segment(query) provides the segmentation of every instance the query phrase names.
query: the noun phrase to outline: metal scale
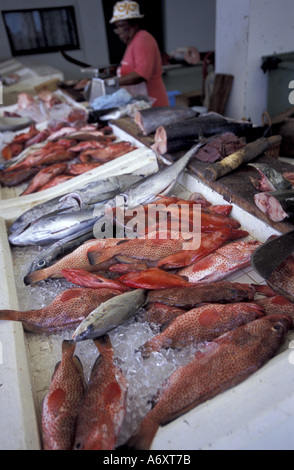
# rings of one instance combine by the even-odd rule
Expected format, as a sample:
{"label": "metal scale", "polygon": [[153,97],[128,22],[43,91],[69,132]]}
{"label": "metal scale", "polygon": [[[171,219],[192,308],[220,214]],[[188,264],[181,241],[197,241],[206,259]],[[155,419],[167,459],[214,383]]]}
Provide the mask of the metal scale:
{"label": "metal scale", "polygon": [[110,66],[100,67],[104,70],[101,73],[99,68],[91,68],[89,67],[81,69],[81,73],[89,73],[93,75],[90,82],[88,84],[85,89],[84,94],[85,99],[88,101],[90,106],[93,101],[97,98],[101,96],[113,94],[115,92],[119,89],[119,85],[118,78],[111,75],[110,70]]}

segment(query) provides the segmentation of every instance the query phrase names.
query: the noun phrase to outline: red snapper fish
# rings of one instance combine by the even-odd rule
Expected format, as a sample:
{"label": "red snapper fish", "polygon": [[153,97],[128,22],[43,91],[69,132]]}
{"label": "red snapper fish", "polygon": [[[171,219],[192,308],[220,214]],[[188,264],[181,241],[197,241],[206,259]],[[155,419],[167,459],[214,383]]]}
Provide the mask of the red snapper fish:
{"label": "red snapper fish", "polygon": [[248,242],[241,241],[229,243],[229,244],[222,247],[215,252],[203,258],[194,264],[179,270],[178,274],[192,283],[205,283],[218,281],[240,269],[244,268],[250,265],[251,256],[258,247],[262,244],[256,240],[253,240]]}
{"label": "red snapper fish", "polygon": [[142,421],[137,431],[129,440],[126,445],[129,449],[144,450],[149,449],[160,426],[168,423],[197,406],[234,386],[238,385],[259,369],[273,357],[284,342],[291,323],[290,318],[282,315],[272,315],[263,317],[224,334],[207,345],[203,352],[198,351],[193,360],[186,365],[178,368],[165,383],[158,393],[154,407]]}
{"label": "red snapper fish", "polygon": [[119,280],[112,279],[108,279],[100,275],[95,273],[91,273],[80,269],[62,269],[62,274],[66,279],[74,284],[85,287],[92,288],[111,288],[119,290],[122,292],[126,292],[130,290],[128,287],[119,282]]}
{"label": "red snapper fish", "polygon": [[126,414],[126,403],[128,384],[119,367],[114,364],[114,352],[109,338],[107,335],[94,341],[100,353],[100,355],[94,364],[88,386],[80,407],[77,424],[74,450],[111,450],[115,449],[120,429]]}
{"label": "red snapper fish", "polygon": [[84,394],[86,385],[84,379],[83,370],[82,365],[77,356],[74,356],[76,345],[75,341],[68,341],[64,340],[62,343],[62,356],[61,360],[56,366],[51,382],[49,390],[43,402],[42,417],[42,428],[43,450],[72,450],[75,437],[75,432],[80,402]]}
{"label": "red snapper fish", "polygon": [[0,320],[18,321],[22,322],[25,331],[36,333],[47,333],[58,332],[63,330],[77,328],[84,319],[96,308],[101,304],[121,293],[120,291],[113,289],[95,289],[73,288],[65,291],[60,294],[47,306],[41,309],[27,311],[5,310],[0,310]]}
{"label": "red snapper fish", "polygon": [[162,270],[157,268],[151,268],[144,271],[129,273],[119,277],[119,282],[128,287],[133,288],[141,288],[146,289],[153,290],[176,287],[184,287],[191,286],[190,282],[186,281],[180,276]]}
{"label": "red snapper fish", "polygon": [[183,239],[165,240],[133,239],[125,239],[113,246],[105,249],[103,252],[95,250],[95,248],[91,248],[88,253],[88,257],[91,265],[95,265],[97,267],[102,263],[113,258],[120,262],[129,263],[133,263],[137,260],[144,260],[155,264],[162,258],[182,250],[185,241]]}
{"label": "red snapper fish", "polygon": [[231,229],[230,227],[225,227],[214,232],[201,234],[201,244],[199,248],[195,250],[184,250],[160,260],[157,267],[165,269],[179,269],[190,265],[203,258],[221,247],[230,240],[234,240],[248,236],[248,232],[240,230]]}
{"label": "red snapper fish", "polygon": [[192,308],[203,303],[226,303],[252,301],[254,298],[256,291],[255,287],[252,285],[237,283],[233,283],[225,280],[213,283],[200,284],[190,287],[170,288],[148,292],[148,303],[159,302],[167,305],[179,307]]}
{"label": "red snapper fish", "polygon": [[229,305],[215,304],[209,304],[191,310],[178,316],[170,323],[163,325],[164,331],[145,343],[140,349],[143,357],[147,357],[153,352],[159,351],[163,348],[182,348],[191,343],[200,343],[205,341],[209,342],[225,333],[265,315],[262,307],[252,303],[238,303]]}
{"label": "red snapper fish", "polygon": [[136,316],[139,321],[148,323],[152,330],[156,330],[160,326],[167,322],[171,322],[173,320],[179,315],[181,315],[186,312],[186,309],[178,307],[168,305],[158,302],[154,302],[147,305],[143,312],[141,312]]}
{"label": "red snapper fish", "polygon": [[255,303],[260,306],[264,309],[266,315],[270,315],[278,313],[280,314],[287,315],[292,319],[292,329],[294,329],[294,303],[287,298],[281,295],[276,295],[269,298],[265,298],[256,300]]}
{"label": "red snapper fish", "polygon": [[118,243],[119,239],[102,240],[94,239],[85,242],[71,253],[65,256],[61,259],[52,265],[40,270],[34,271],[26,275],[24,281],[26,285],[37,283],[37,282],[51,278],[63,278],[62,270],[67,269],[76,269],[89,270],[92,268],[89,262],[88,257],[88,252],[91,248],[95,248],[96,252],[101,252],[105,248],[110,245]]}
{"label": "red snapper fish", "polygon": [[67,163],[56,163],[58,164],[53,164],[40,170],[34,177],[26,189],[21,195],[25,195],[33,193],[37,191],[51,180],[57,176],[63,173],[67,170]]}

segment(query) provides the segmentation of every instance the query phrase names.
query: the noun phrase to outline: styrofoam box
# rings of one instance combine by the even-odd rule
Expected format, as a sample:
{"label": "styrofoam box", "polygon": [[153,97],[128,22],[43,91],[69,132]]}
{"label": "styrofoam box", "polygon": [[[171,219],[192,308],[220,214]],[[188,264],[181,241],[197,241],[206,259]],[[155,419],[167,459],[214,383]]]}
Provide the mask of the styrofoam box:
{"label": "styrofoam box", "polygon": [[[292,332],[279,354],[260,370],[241,384],[225,392],[197,407],[158,431],[152,445],[152,450],[233,449],[294,449],[293,436],[294,363],[289,346],[294,337]],[[23,331],[22,325],[16,322],[0,321],[0,450],[37,450],[41,448],[40,429],[40,419],[34,386],[32,378],[31,349],[27,347],[27,335]],[[1,308],[18,308],[18,292],[14,275],[12,257],[7,237],[5,218],[1,217],[0,222],[0,238],[1,248],[0,252]],[[198,179],[185,172],[173,193],[183,197],[198,191],[213,204],[226,204],[221,196],[207,187]],[[241,221],[243,228],[250,232],[251,236],[263,242],[270,236],[278,232],[235,205],[231,216]],[[227,278],[233,281],[262,284],[264,282],[250,266]],[[46,368],[46,355],[51,353],[42,350],[43,359]],[[32,354],[41,354],[37,350]]]}

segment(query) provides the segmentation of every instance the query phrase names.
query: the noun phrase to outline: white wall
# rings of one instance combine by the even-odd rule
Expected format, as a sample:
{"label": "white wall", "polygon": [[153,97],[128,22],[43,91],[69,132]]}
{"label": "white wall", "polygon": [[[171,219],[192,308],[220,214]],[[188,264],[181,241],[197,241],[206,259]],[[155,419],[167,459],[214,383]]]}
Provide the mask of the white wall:
{"label": "white wall", "polygon": [[[213,50],[215,41],[215,0],[165,0],[166,18],[165,22],[166,38],[166,52],[172,52],[176,47],[193,45],[201,51]],[[68,54],[76,59],[94,66],[96,65],[109,63],[109,58],[102,3],[102,0],[41,0],[0,0],[0,10],[74,5],[76,12],[81,49],[77,51],[69,51]],[[64,60],[60,53],[49,53],[40,55],[34,55],[30,57],[62,70],[67,78],[75,78],[80,75],[80,68]],[[0,61],[12,57],[3,21],[0,14]]]}
{"label": "white wall", "polygon": [[231,73],[235,77],[232,91],[226,111],[227,115],[237,119],[244,118],[251,118],[254,123],[261,124],[261,117],[267,106],[267,95],[268,75],[261,71],[262,57],[276,53],[290,52],[294,50],[294,7],[293,0],[217,0],[216,9],[216,73]]}
{"label": "white wall", "polygon": [[166,18],[166,52],[171,53],[176,47],[189,46],[195,46],[202,52],[213,51],[215,47],[215,22],[216,0],[165,0]]}

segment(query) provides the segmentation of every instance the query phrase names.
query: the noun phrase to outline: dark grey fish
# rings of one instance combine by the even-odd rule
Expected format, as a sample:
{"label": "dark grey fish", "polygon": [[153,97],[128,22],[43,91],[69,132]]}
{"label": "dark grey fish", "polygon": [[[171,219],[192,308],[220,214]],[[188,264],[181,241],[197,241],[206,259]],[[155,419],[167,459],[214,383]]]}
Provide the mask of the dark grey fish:
{"label": "dark grey fish", "polygon": [[93,236],[93,230],[86,229],[86,231],[78,232],[78,233],[65,238],[54,243],[40,253],[39,256],[34,259],[24,279],[24,283],[27,285],[26,278],[29,273],[44,269],[50,266],[60,257],[64,256],[80,246],[86,241],[90,240]]}
{"label": "dark grey fish", "polygon": [[191,108],[187,107],[175,106],[169,106],[165,107],[149,108],[136,112],[134,120],[137,125],[144,135],[148,135],[155,131],[159,126],[166,125],[185,120],[197,117],[199,113]]}
{"label": "dark grey fish", "polygon": [[255,179],[250,177],[252,183],[257,190],[264,192],[269,192],[279,190],[288,190],[293,189],[291,184],[288,180],[284,178],[284,176],[273,168],[266,164],[262,163],[251,163],[247,165],[254,168],[258,171],[260,175],[260,179]]}

